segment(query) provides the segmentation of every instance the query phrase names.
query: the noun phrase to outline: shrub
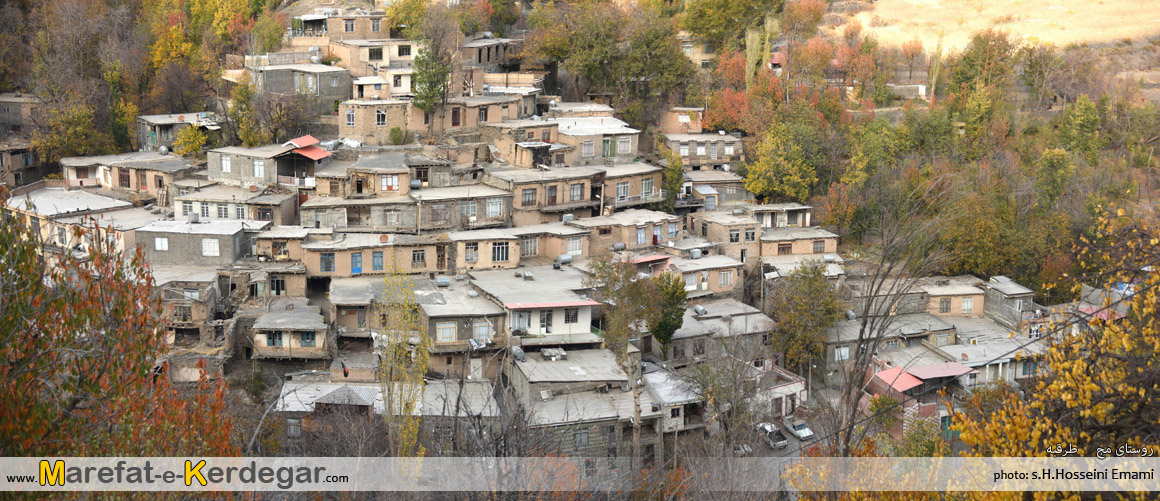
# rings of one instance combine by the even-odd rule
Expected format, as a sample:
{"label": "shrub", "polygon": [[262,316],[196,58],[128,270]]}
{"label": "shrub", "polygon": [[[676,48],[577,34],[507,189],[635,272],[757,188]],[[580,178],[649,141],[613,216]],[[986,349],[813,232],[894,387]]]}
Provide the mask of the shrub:
{"label": "shrub", "polygon": [[390,142],[394,145],[401,145],[407,142],[408,134],[404,130],[399,127],[393,127],[389,132],[389,138]]}

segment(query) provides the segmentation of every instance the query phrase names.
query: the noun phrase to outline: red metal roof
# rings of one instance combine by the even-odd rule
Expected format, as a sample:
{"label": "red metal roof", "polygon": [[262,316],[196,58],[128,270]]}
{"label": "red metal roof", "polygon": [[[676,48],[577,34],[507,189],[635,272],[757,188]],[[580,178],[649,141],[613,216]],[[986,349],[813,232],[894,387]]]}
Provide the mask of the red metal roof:
{"label": "red metal roof", "polygon": [[567,307],[590,306],[598,306],[602,303],[590,299],[588,300],[535,303],[505,303],[503,307],[510,309],[535,309],[550,308]]}
{"label": "red metal roof", "polygon": [[945,362],[942,363],[918,367],[912,367],[907,372],[921,380],[926,380],[943,377],[955,377],[971,373],[979,372],[957,362]]}
{"label": "red metal roof", "polygon": [[874,376],[890,385],[896,391],[903,392],[921,385],[922,381],[909,373],[901,367],[893,367],[877,373]]}
{"label": "red metal roof", "polygon": [[319,140],[310,135],[305,135],[291,140],[286,143],[286,145],[291,145],[297,148],[303,148],[319,144],[320,142]]}
{"label": "red metal roof", "polygon": [[332,155],[332,153],[317,146],[313,146],[302,147],[292,150],[295,152],[313,160],[317,161]]}
{"label": "red metal roof", "polygon": [[1086,315],[1093,316],[1098,319],[1106,321],[1113,320],[1118,320],[1124,318],[1125,315],[1119,313],[1110,308],[1090,307],[1080,307],[1079,310]]}
{"label": "red metal roof", "polygon": [[770,63],[772,65],[784,65],[786,61],[786,57],[785,53],[780,52],[776,52],[771,54]]}

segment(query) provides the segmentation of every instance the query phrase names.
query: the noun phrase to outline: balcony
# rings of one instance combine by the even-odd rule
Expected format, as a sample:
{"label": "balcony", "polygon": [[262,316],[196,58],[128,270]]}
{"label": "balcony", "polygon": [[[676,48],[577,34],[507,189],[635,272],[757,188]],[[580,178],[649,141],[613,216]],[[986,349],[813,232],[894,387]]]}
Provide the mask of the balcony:
{"label": "balcony", "polygon": [[316,181],[314,177],[307,177],[303,178],[287,176],[277,176],[278,183],[285,186],[304,188],[314,188],[316,185]]}
{"label": "balcony", "polygon": [[611,200],[611,206],[615,208],[660,202],[665,199],[665,194],[663,190],[654,190],[652,192],[640,195],[632,196],[618,196]]}
{"label": "balcony", "polygon": [[68,187],[100,187],[99,178],[80,178],[78,179],[68,179]]}

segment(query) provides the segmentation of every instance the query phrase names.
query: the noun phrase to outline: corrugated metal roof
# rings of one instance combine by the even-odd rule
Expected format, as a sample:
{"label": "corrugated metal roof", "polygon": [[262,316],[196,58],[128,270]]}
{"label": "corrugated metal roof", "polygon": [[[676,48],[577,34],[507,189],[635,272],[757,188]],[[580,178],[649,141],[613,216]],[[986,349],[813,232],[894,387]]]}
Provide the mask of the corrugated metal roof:
{"label": "corrugated metal roof", "polygon": [[903,392],[921,385],[922,381],[911,374],[901,367],[893,367],[877,373],[874,376],[889,384],[895,391]]}
{"label": "corrugated metal roof", "polygon": [[978,372],[966,366],[956,362],[947,362],[943,363],[909,368],[908,372],[915,377],[922,380],[926,380],[944,377],[955,377],[970,373]]}

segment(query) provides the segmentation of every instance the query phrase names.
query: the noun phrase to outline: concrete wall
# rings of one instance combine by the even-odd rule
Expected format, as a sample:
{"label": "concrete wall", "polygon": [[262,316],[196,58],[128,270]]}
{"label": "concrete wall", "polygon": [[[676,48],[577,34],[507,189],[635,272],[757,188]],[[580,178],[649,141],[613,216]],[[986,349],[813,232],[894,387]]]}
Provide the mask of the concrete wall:
{"label": "concrete wall", "polygon": [[[405,273],[425,273],[442,271],[437,267],[437,245],[431,245],[398,247],[392,246],[387,246],[349,250],[305,250],[303,262],[309,277],[346,277],[366,275],[380,275],[396,266]],[[321,256],[325,253],[334,253],[334,271],[321,271]],[[361,254],[362,260],[362,273],[357,275],[351,273],[351,258],[352,254]],[[384,270],[373,270],[373,252],[383,252],[384,260]],[[420,249],[425,252],[425,260],[422,264],[413,262],[412,251]]]}
{"label": "concrete wall", "polygon": [[[241,230],[232,235],[209,235],[190,233],[153,232],[136,230],[136,240],[142,244],[147,260],[153,265],[189,265],[210,266],[230,264],[249,253],[250,247],[249,240]],[[218,241],[219,256],[202,256],[202,240],[210,239]],[[157,237],[168,238],[168,251],[158,251],[155,247]]]}
{"label": "concrete wall", "polygon": [[253,332],[253,353],[252,358],[282,358],[287,359],[302,358],[313,359],[329,357],[329,348],[326,330],[315,331],[315,346],[311,347],[302,346],[301,337],[302,332],[287,330],[282,331],[282,346],[267,346],[267,331],[256,329]]}
{"label": "concrete wall", "polygon": [[[359,101],[346,101],[339,105],[339,132],[341,136],[358,140],[369,145],[391,145],[389,135],[392,128],[397,127],[406,131],[410,120],[409,113],[410,104],[406,102],[378,104],[363,104]],[[377,117],[380,110],[384,115],[383,125],[378,125]],[[350,125],[351,116],[354,120],[354,125]]]}
{"label": "concrete wall", "polygon": [[762,241],[760,245],[761,249],[761,255],[765,256],[786,255],[778,252],[780,244],[790,244],[790,254],[814,254],[814,240],[820,240],[824,241],[824,253],[837,253],[837,238],[829,238],[815,239],[811,238],[786,241]]}
{"label": "concrete wall", "polygon": [[[274,183],[277,178],[277,163],[275,159],[269,158],[264,159],[237,154],[233,154],[210,151],[207,154],[207,177],[218,181],[225,185],[241,186],[255,184],[262,185]],[[253,165],[255,160],[262,160],[264,164],[262,176],[254,176]],[[221,172],[221,156],[230,156],[230,172]]]}
{"label": "concrete wall", "polygon": [[[520,240],[514,239],[508,239],[496,240],[487,239],[483,240],[451,242],[455,256],[454,263],[456,271],[467,270],[506,269],[514,268],[519,264],[521,251]],[[508,259],[504,261],[493,261],[493,246],[498,243],[506,243],[508,247]],[[473,244],[477,246],[477,260],[468,262],[466,248],[467,244]]]}
{"label": "concrete wall", "polygon": [[[565,153],[565,163],[571,166],[582,165],[604,165],[607,160],[611,159],[614,163],[630,163],[639,156],[639,134],[605,135],[576,136],[560,134],[560,143],[572,145],[576,148]],[[628,153],[620,154],[618,140],[622,137],[630,137],[630,148]],[[612,141],[613,155],[607,157],[603,155],[603,143],[605,139]],[[583,146],[586,141],[592,141],[593,147],[592,156],[584,156],[584,150]]]}
{"label": "concrete wall", "polygon": [[[936,316],[951,317],[969,316],[973,317],[982,316],[984,313],[984,293],[959,296],[941,296],[929,295],[929,313]],[[941,312],[941,300],[945,298],[950,300],[950,311],[946,313]],[[971,308],[965,312],[963,309],[963,298],[970,298],[972,303]]]}
{"label": "concrete wall", "polygon": [[[742,267],[739,266],[735,268],[724,268],[705,270],[693,272],[681,272],[686,284],[686,290],[691,292],[696,291],[710,291],[715,295],[727,295],[741,289],[743,285],[743,276]],[[732,274],[731,281],[725,285],[721,285],[720,281],[722,274]]]}

